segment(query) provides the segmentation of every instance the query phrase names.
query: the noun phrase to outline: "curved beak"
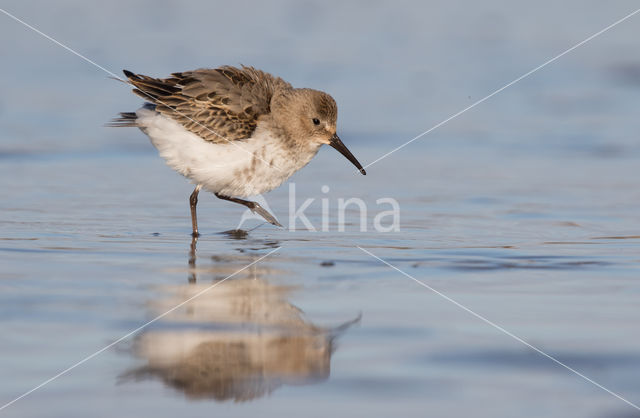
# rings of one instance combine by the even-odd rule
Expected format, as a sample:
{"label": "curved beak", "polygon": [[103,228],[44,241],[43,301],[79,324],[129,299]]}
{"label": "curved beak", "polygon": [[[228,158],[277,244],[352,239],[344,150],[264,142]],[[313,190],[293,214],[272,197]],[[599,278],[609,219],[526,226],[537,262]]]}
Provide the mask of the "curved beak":
{"label": "curved beak", "polygon": [[329,145],[335,149],[348,159],[351,163],[355,165],[363,175],[366,175],[366,171],[364,169],[358,161],[348,149],[340,139],[337,134],[334,134],[330,140]]}

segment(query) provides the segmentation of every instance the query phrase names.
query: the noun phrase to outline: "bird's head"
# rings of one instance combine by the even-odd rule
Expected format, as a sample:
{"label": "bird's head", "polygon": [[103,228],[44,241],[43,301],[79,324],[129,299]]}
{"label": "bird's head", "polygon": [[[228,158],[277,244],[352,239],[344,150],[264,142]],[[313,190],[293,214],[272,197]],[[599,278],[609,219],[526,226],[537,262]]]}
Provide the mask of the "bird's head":
{"label": "bird's head", "polygon": [[329,145],[338,151],[357,167],[362,174],[366,174],[365,170],[337,135],[337,106],[335,101],[330,95],[323,92],[311,89],[293,89],[272,97],[271,108],[275,121],[283,128],[290,139],[302,147],[318,148],[322,145]]}

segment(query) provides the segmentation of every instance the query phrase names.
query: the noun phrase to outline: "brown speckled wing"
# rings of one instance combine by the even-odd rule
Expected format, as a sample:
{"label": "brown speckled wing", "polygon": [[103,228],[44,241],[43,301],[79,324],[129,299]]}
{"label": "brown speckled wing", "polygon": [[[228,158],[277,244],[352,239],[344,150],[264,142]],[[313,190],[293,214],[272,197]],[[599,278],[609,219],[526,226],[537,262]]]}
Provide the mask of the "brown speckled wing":
{"label": "brown speckled wing", "polygon": [[155,105],[157,111],[175,120],[190,131],[208,141],[218,143],[249,138],[256,128],[259,116],[270,113],[270,102],[274,92],[278,89],[290,89],[291,85],[281,79],[251,67],[237,67],[225,66],[214,69],[202,69],[172,74],[168,79],[157,79],[123,70],[129,81],[135,88],[133,92]]}

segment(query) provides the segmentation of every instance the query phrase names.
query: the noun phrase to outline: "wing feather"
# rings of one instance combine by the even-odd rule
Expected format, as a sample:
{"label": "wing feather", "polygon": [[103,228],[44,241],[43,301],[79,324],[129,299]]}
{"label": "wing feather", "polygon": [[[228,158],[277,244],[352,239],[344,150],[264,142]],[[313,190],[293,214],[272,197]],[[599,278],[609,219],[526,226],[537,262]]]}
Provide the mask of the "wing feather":
{"label": "wing feather", "polygon": [[208,141],[218,143],[249,138],[255,130],[259,117],[270,113],[270,101],[277,89],[292,89],[291,85],[283,80],[251,67],[237,67],[225,66],[214,69],[202,69],[184,72],[174,73],[168,78],[160,79],[134,73],[124,70],[124,74],[135,88],[133,92],[156,106],[157,111],[175,120],[187,129]]}

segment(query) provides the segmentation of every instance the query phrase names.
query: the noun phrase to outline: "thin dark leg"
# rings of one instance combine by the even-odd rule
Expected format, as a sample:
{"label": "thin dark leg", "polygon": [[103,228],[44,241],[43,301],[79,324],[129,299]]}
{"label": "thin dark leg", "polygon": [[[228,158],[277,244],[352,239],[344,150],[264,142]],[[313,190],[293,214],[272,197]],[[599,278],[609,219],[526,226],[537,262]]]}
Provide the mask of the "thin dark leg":
{"label": "thin dark leg", "polygon": [[192,224],[192,230],[193,228],[192,235],[194,237],[198,237],[199,235],[197,223],[197,219],[196,208],[198,201],[198,195],[202,185],[197,185],[192,193],[189,198],[191,214]]}
{"label": "thin dark leg", "polygon": [[188,264],[189,266],[189,270],[188,283],[196,283],[196,271],[195,273],[196,265],[196,254],[197,236],[193,235],[190,247]]}
{"label": "thin dark leg", "polygon": [[268,222],[276,226],[282,227],[282,225],[268,212],[263,208],[256,202],[249,201],[237,198],[230,197],[215,193],[215,196],[223,200],[229,201],[243,205],[250,209],[253,212],[258,214],[264,218]]}

